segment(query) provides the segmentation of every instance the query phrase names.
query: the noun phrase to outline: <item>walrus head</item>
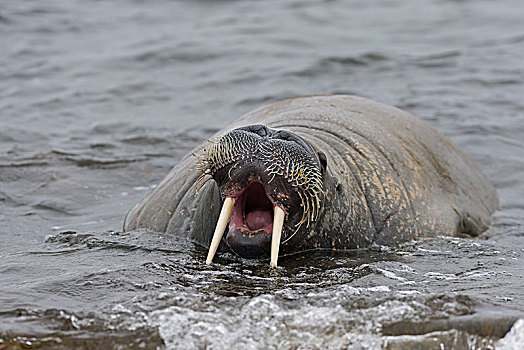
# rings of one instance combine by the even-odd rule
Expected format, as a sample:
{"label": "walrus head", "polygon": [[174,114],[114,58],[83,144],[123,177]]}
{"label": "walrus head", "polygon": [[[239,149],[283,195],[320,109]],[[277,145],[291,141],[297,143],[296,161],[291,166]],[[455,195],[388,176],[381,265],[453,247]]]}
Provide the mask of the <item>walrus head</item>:
{"label": "walrus head", "polygon": [[218,184],[224,202],[210,247],[207,263],[211,262],[228,223],[230,227],[225,239],[226,243],[234,252],[243,257],[252,258],[267,255],[271,250],[271,265],[276,266],[281,239],[283,245],[296,235],[304,237],[321,214],[324,194],[324,183],[326,168],[326,159],[323,153],[317,152],[303,139],[297,135],[288,131],[271,129],[262,125],[253,125],[233,130],[225,135],[207,143],[196,156],[199,163],[198,168],[202,173],[197,182],[197,190],[211,178]]}

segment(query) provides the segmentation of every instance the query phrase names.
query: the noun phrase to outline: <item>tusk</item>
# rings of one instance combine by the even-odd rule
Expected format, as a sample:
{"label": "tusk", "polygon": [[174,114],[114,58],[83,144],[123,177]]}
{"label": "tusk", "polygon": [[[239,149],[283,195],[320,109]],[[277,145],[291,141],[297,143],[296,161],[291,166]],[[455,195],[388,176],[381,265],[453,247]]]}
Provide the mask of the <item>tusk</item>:
{"label": "tusk", "polygon": [[233,208],[235,202],[233,198],[227,197],[224,201],[224,203],[221,211],[219,217],[212,240],[207,257],[206,264],[209,265],[212,261],[218,247],[227,225],[230,219]]}
{"label": "tusk", "polygon": [[270,267],[276,267],[277,265],[278,256],[281,237],[284,219],[285,217],[285,212],[279,207],[275,205],[274,212],[274,216],[273,227],[271,247],[271,258]]}

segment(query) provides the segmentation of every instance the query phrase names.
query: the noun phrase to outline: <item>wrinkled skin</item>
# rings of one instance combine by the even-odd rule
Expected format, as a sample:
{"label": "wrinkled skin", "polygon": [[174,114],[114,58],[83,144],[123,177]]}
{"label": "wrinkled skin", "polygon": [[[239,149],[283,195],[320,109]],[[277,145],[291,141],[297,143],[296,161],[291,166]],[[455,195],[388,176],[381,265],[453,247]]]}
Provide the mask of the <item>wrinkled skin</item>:
{"label": "wrinkled skin", "polygon": [[[234,129],[260,123],[272,129],[289,131],[307,143],[324,165],[324,193],[319,217],[307,227],[303,226],[293,237],[280,246],[281,255],[316,248],[349,249],[366,247],[373,243],[392,245],[408,240],[439,235],[477,235],[489,227],[491,215],[499,205],[496,190],[470,159],[447,138],[421,120],[403,111],[362,98],[347,96],[312,96],[285,100],[258,109],[243,116],[215,136],[224,135]],[[133,207],[126,216],[124,230],[143,228],[182,235],[205,246],[209,246],[222,205],[223,197],[215,180],[208,181],[195,196],[194,185],[201,172],[195,171],[195,158],[190,154],[183,159],[144,200]],[[292,227],[285,227],[283,235],[289,237]],[[223,243],[220,250],[229,249]]]}

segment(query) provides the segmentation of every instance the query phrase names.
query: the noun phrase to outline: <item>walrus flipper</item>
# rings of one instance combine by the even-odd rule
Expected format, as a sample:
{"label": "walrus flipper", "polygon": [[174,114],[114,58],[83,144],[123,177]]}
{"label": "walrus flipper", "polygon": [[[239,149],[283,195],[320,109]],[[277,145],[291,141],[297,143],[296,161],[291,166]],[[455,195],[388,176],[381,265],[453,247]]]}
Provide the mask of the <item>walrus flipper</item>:
{"label": "walrus flipper", "polygon": [[199,175],[197,171],[191,170],[195,165],[194,157],[188,156],[175,166],[159,185],[143,200],[132,208],[125,217],[123,229],[127,231],[143,228],[159,232],[174,233],[185,236],[192,240],[205,246],[209,245],[211,234],[220,209],[221,201],[219,192],[215,183],[211,181],[207,182],[198,192],[195,183]]}

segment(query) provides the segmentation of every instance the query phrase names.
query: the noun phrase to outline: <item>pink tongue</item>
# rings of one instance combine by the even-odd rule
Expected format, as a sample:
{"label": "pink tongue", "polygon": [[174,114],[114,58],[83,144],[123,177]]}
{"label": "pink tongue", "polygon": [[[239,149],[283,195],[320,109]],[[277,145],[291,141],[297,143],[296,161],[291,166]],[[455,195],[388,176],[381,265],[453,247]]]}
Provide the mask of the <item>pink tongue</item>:
{"label": "pink tongue", "polygon": [[246,215],[246,223],[249,229],[254,231],[259,230],[271,224],[272,222],[271,212],[266,210],[253,210]]}

